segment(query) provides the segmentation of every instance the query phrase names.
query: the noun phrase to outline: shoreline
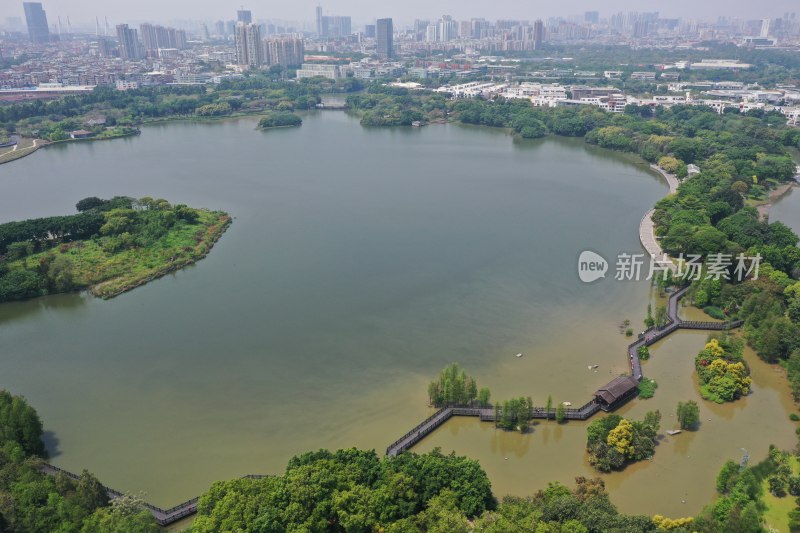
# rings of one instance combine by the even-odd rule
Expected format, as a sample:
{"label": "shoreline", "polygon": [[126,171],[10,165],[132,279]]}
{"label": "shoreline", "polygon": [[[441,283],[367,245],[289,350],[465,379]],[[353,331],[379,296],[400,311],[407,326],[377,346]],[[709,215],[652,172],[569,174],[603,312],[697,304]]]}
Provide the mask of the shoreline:
{"label": "shoreline", "polygon": [[[667,184],[670,185],[670,193],[672,193],[673,192],[671,183],[670,182],[667,175],[660,169],[655,170],[654,168],[655,171],[659,172],[659,174],[667,180]],[[650,215],[652,215],[652,208],[649,212]],[[640,224],[640,236],[641,234],[641,222]],[[479,126],[478,127],[482,128],[485,126]],[[601,148],[602,150],[606,150],[605,148]],[[620,152],[614,151],[615,153],[619,153]],[[651,221],[652,223],[652,218]]]}
{"label": "shoreline", "polygon": [[[656,259],[669,261],[671,271],[675,273],[677,268],[673,259],[666,254],[661,246],[655,233],[655,224],[652,218],[656,208],[651,208],[645,213],[640,222],[639,229],[639,237],[640,243],[645,250],[652,258]],[[669,192],[665,197],[676,193],[679,186],[680,182],[676,176],[668,173],[663,169],[654,164],[650,164],[650,168],[655,171],[666,181],[669,188]]]}
{"label": "shoreline", "polygon": [[177,262],[171,262],[160,266],[153,269],[145,275],[137,278],[128,279],[121,277],[109,279],[90,286],[85,289],[94,296],[106,300],[111,299],[174,272],[197,263],[206,257],[232,223],[232,217],[227,214],[221,214],[218,219],[218,223],[208,226],[204,237],[195,247],[193,256]]}
{"label": "shoreline", "polygon": [[755,206],[762,220],[769,222],[769,214],[772,207],[791,191],[794,187],[800,187],[800,184],[796,181],[790,181],[792,182],[785,183],[770,191],[767,202]]}
{"label": "shoreline", "polygon": [[294,124],[290,125],[271,126],[267,127],[256,127],[257,132],[258,131],[266,131],[278,129],[295,128],[302,126],[302,124]]}
{"label": "shoreline", "polygon": [[30,155],[49,143],[41,139],[33,139],[33,143],[32,146],[19,149],[15,148],[0,155],[0,165],[12,162],[21,159]]}
{"label": "shoreline", "polygon": [[[219,211],[208,212],[213,218],[202,224],[202,235],[196,234],[194,246],[182,248],[180,255],[177,250],[172,257],[151,268],[137,272],[127,271],[98,281],[88,280],[83,283],[76,283],[71,290],[57,292],[25,298],[19,301],[35,300],[43,297],[86,292],[97,298],[108,300],[147,284],[171,273],[176,272],[199,262],[207,256],[233,222],[233,218],[227,213]],[[55,248],[45,251],[51,254]],[[10,302],[0,302],[1,305]]]}
{"label": "shoreline", "polygon": [[[139,135],[142,133],[141,128],[148,125],[175,122],[218,122],[230,119],[238,119],[242,118],[255,117],[264,113],[263,111],[255,112],[245,113],[236,113],[229,115],[214,117],[208,117],[185,115],[178,115],[170,117],[164,117],[144,120],[135,126],[138,132],[106,137],[92,137],[76,139],[65,139],[57,141],[46,141],[45,139],[35,138],[33,146],[18,150],[10,151],[0,155],[0,165],[12,162],[32,154],[40,148],[53,144],[67,143],[75,141],[94,141],[111,140]],[[4,159],[8,154],[16,154],[20,152],[17,156]],[[303,111],[312,111],[310,110],[300,110]]]}
{"label": "shoreline", "polygon": [[[54,141],[48,141],[44,139],[37,138],[33,139],[33,145],[29,147],[18,150],[13,150],[4,154],[0,154],[0,165],[9,163],[28,156],[32,154],[41,148],[52,145],[63,144],[75,142],[106,141],[135,136],[140,135],[142,131],[137,128],[136,132],[122,134],[103,137],[71,138]],[[20,154],[15,157],[4,159],[4,157],[10,154]]]}

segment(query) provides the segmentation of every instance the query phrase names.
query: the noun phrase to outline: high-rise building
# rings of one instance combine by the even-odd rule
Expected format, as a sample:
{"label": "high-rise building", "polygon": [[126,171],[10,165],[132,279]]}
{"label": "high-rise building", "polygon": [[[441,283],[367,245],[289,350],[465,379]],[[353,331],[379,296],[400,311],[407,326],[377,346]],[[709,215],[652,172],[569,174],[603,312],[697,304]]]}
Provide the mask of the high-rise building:
{"label": "high-rise building", "polygon": [[540,19],[538,19],[534,22],[533,39],[534,50],[538,50],[541,49],[544,38],[544,34],[545,30],[543,21]]}
{"label": "high-rise building", "polygon": [[376,20],[376,47],[378,55],[383,58],[390,58],[394,57],[393,35],[393,22],[391,18],[384,18]]}
{"label": "high-rise building", "polygon": [[47,43],[50,39],[50,34],[46,14],[40,2],[24,2],[23,4],[28,31],[31,42],[36,43]]}
{"label": "high-rise building", "polygon": [[157,57],[159,49],[169,48],[180,49],[186,48],[186,35],[184,30],[180,30],[173,28],[169,28],[158,25],[146,24],[140,25],[140,33],[145,52],[148,56]]}
{"label": "high-rise building", "polygon": [[584,15],[584,21],[588,23],[597,24],[599,23],[599,12],[597,11],[586,11]]}
{"label": "high-rise building", "polygon": [[241,22],[245,24],[249,24],[252,23],[252,14],[250,10],[237,10],[237,22]]}
{"label": "high-rise building", "polygon": [[435,23],[431,23],[426,27],[425,34],[425,42],[436,42],[440,41],[439,32],[439,28],[440,28],[439,24]]}
{"label": "high-rise building", "polygon": [[237,64],[245,66],[256,67],[262,66],[263,58],[262,43],[258,24],[238,22],[234,31],[235,39]]}
{"label": "high-rise building", "polygon": [[159,48],[157,30],[160,27],[145,23],[140,25],[139,32],[144,48],[146,52],[155,51]]}
{"label": "high-rise building", "polygon": [[376,25],[372,24],[367,24],[369,25],[365,25],[364,37],[369,38],[375,38],[376,36]]}
{"label": "high-rise building", "polygon": [[472,33],[472,38],[478,39],[482,39],[490,36],[492,28],[490,22],[482,18],[480,19],[471,19]]}
{"label": "high-rise building", "polygon": [[450,15],[443,15],[436,26],[438,26],[437,33],[437,41],[446,42],[457,38],[458,34],[458,24]]}
{"label": "high-rise building", "polygon": [[350,36],[352,32],[351,27],[351,16],[322,16],[321,25],[321,31],[320,36],[327,38],[342,38]]}
{"label": "high-rise building", "polygon": [[424,20],[416,19],[414,22],[414,30],[415,40],[420,41],[425,40],[428,26],[430,25],[430,20]]}
{"label": "high-rise building", "polygon": [[129,28],[127,24],[121,24],[116,26],[117,36],[120,54],[120,57],[124,59],[141,59],[144,54],[138,38],[138,33],[136,29]]}
{"label": "high-rise building", "polygon": [[319,37],[323,36],[323,14],[322,7],[318,5],[316,8],[316,32]]}
{"label": "high-rise building", "polygon": [[295,37],[284,37],[280,38],[266,39],[263,41],[264,47],[264,62],[268,65],[278,65],[286,67],[291,66],[300,66],[304,61],[304,44],[303,39]]}
{"label": "high-rise building", "polygon": [[226,35],[225,28],[225,23],[221,20],[220,20],[215,23],[215,28],[216,34],[223,37]]}
{"label": "high-rise building", "polygon": [[460,39],[472,39],[472,25],[471,21],[465,20],[459,23],[459,30],[458,35]]}
{"label": "high-rise building", "polygon": [[762,19],[761,22],[760,36],[761,38],[765,38],[769,37],[770,32],[771,20],[772,19]]}

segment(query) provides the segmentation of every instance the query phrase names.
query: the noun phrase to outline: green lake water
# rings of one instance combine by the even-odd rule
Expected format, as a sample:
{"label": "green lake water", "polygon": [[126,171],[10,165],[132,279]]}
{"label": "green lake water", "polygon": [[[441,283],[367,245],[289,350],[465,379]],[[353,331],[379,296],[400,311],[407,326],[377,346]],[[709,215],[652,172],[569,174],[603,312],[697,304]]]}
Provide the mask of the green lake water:
{"label": "green lake water", "polygon": [[[540,405],[548,398],[580,404],[609,378],[626,370],[625,339],[617,327],[624,318],[640,326],[649,297],[649,283],[603,280],[583,285],[576,275],[577,256],[589,248],[611,260],[620,251],[639,253],[638,220],[667,189],[642,163],[565,138],[516,143],[503,131],[448,125],[401,129],[367,129],[342,112],[306,114],[302,128],[257,132],[255,118],[207,124],[175,123],[145,127],[141,136],[113,141],[57,145],[0,168],[0,221],[72,213],[76,201],[87,196],[149,196],[230,212],[235,221],[210,255],[198,264],[107,302],[77,293],[0,306],[0,386],[27,397],[43,417],[53,464],[75,471],[87,468],[116,489],[146,493],[147,499],[164,508],[201,493],[212,481],[252,473],[279,473],[293,454],[317,448],[362,447],[380,451],[427,415],[426,384],[446,363],[458,361],[499,399],[528,394]],[[754,395],[730,407],[702,406],[703,429],[660,444],[655,459],[606,477],[614,501],[627,512],[685,515],[697,512],[712,496],[715,473],[727,458],[739,459],[745,447],[755,460],[766,455],[768,444],[792,447],[795,433],[787,418],[790,403],[782,375],[754,360]],[[451,421],[418,446],[420,451],[438,446],[480,459],[498,493],[530,494],[555,479],[569,483],[577,475],[592,475],[584,455],[585,424],[540,425],[529,435],[505,433],[472,419]],[[691,361],[704,342],[703,335],[681,332],[660,344],[644,371],[660,383],[655,399],[634,401],[622,411],[640,417],[649,408],[662,408],[667,426],[676,402],[698,397]]]}

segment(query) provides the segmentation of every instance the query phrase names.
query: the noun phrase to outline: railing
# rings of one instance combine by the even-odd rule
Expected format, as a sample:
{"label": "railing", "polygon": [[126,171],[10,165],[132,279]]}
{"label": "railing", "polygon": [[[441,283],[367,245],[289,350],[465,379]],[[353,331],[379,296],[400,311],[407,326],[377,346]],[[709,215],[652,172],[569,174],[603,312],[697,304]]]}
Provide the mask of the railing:
{"label": "railing", "polygon": [[680,322],[679,326],[684,329],[716,330],[727,330],[739,327],[742,323],[741,319],[734,321],[721,322],[691,321],[684,321]]}
{"label": "railing", "polygon": [[[152,514],[159,526],[168,526],[186,517],[196,513],[199,497],[195,497],[168,509],[164,509],[143,501],[142,505]],[[40,469],[43,473],[51,475],[62,474],[74,480],[79,480],[80,476],[74,473],[48,463],[44,463]],[[103,486],[110,499],[116,499],[125,495],[121,492],[104,485]],[[242,477],[250,479],[261,479],[267,477],[271,477],[269,475],[249,474]]]}
{"label": "railing", "polygon": [[387,447],[386,454],[392,456],[397,454],[407,449],[420,440],[438,426],[452,416],[453,407],[444,407],[416,426],[400,438]]}
{"label": "railing", "polygon": [[[637,340],[628,346],[632,370],[639,368],[639,374],[634,373],[634,378],[641,379],[641,366],[637,349],[642,346],[648,346],[667,336],[679,328],[714,330],[727,330],[741,326],[742,320],[722,322],[684,321],[677,317],[678,302],[689,288],[684,288],[672,294],[669,299],[668,323],[659,328],[651,327],[644,331]],[[495,411],[494,407],[445,406],[434,413],[387,447],[385,455],[394,456],[410,448],[453,416],[476,416],[483,421],[496,421],[498,414],[502,416],[502,408]],[[145,502],[143,504],[152,514],[160,526],[167,526],[196,513],[199,498],[195,497],[174,507],[166,510]],[[567,408],[563,410],[565,420],[586,420],[602,409],[594,398],[578,408]],[[75,480],[79,480],[81,476],[44,462],[40,470],[51,475],[61,473]],[[532,418],[555,419],[556,408],[533,407],[530,414]],[[111,499],[122,497],[122,492],[103,486]],[[249,479],[262,479],[270,475],[249,474],[242,477]]]}

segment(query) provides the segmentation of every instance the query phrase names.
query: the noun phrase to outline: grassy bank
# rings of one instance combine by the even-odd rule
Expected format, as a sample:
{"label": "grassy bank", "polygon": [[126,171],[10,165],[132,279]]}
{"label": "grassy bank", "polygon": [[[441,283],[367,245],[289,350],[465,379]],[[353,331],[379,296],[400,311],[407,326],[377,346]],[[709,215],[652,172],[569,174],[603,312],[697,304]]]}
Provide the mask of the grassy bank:
{"label": "grassy bank", "polygon": [[22,158],[31,154],[37,150],[42,146],[32,146],[30,147],[6,152],[0,155],[0,164],[8,163]]}
{"label": "grassy bank", "polygon": [[48,143],[39,139],[35,140],[31,138],[20,138],[17,145],[0,149],[0,164],[11,162],[31,154],[44,145]]}
{"label": "grassy bank", "polygon": [[[223,212],[177,206],[173,207],[164,201],[145,199],[137,201],[121,197],[105,203],[120,202],[123,207],[115,206],[102,212],[103,206],[76,215],[11,223],[0,226],[0,236],[11,242],[4,245],[5,255],[0,258],[0,300],[17,300],[39,296],[87,289],[94,295],[106,300],[194,263],[205,257],[230,224],[231,217]],[[65,237],[50,239],[55,231],[61,231]]]}
{"label": "grassy bank", "polygon": [[199,225],[180,224],[173,228],[162,241],[149,248],[132,250],[109,256],[94,242],[75,252],[76,259],[87,267],[83,272],[85,284],[93,295],[106,299],[112,298],[165,275],[195,263],[205,257],[231,224],[231,218],[224,212],[200,211]]}

